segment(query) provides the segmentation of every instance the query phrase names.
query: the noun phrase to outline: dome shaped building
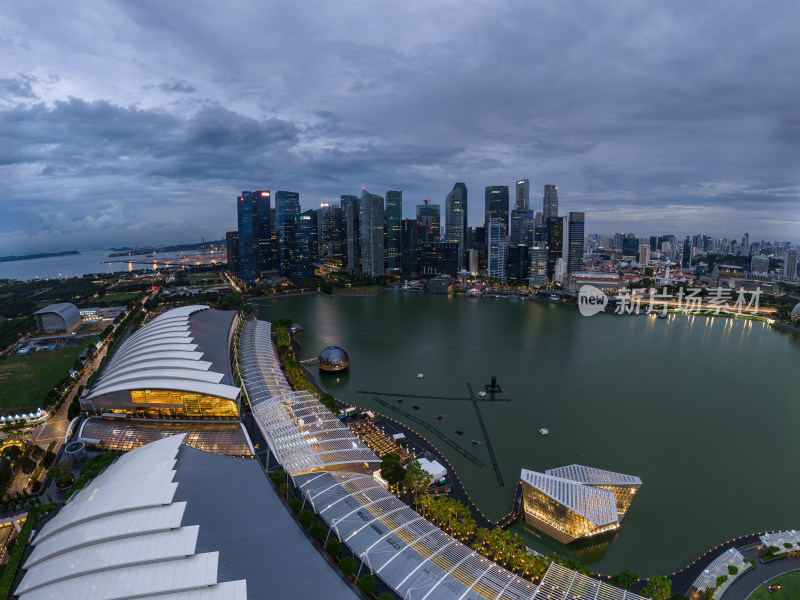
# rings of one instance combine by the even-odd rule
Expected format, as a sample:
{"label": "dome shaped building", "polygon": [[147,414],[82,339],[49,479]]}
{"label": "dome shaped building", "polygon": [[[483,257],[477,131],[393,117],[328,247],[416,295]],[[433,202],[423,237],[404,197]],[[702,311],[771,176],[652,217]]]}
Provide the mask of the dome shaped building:
{"label": "dome shaped building", "polygon": [[791,314],[792,317],[800,318],[800,303],[799,303],[792,309]]}
{"label": "dome shaped building", "polygon": [[346,352],[340,347],[332,346],[326,348],[320,352],[318,359],[318,365],[321,371],[330,372],[339,372],[348,368],[349,364],[349,358]]}

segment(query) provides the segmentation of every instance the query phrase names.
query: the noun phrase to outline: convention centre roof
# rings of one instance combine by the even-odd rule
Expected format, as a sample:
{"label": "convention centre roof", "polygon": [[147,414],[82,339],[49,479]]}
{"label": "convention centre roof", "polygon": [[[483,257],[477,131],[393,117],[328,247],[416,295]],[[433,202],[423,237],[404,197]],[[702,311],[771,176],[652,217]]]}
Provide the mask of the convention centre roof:
{"label": "convention centre roof", "polygon": [[605,485],[614,486],[641,486],[643,481],[638,477],[614,472],[581,465],[575,464],[546,470],[545,474],[572,480],[583,484],[601,486]]}
{"label": "convention centre roof", "polygon": [[602,526],[618,522],[618,518],[613,491],[583,484],[579,482],[548,474],[522,469],[520,479],[554,500],[597,525]]}

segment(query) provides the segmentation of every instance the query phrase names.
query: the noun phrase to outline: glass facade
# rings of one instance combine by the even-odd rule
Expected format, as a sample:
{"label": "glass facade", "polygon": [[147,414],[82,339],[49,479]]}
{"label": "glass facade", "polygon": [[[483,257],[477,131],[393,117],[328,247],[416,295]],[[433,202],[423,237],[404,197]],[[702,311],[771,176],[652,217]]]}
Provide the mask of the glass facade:
{"label": "glass facade", "polygon": [[593,533],[597,526],[588,519],[574,512],[556,500],[548,496],[530,485],[523,482],[523,502],[525,512],[553,527],[563,532],[572,538],[577,539]]}
{"label": "glass facade", "polygon": [[235,402],[217,397],[173,390],[132,390],[130,394],[134,407],[132,411],[116,410],[112,412],[129,412],[137,416],[143,416],[149,418],[194,418],[217,419],[238,419],[238,408]]}

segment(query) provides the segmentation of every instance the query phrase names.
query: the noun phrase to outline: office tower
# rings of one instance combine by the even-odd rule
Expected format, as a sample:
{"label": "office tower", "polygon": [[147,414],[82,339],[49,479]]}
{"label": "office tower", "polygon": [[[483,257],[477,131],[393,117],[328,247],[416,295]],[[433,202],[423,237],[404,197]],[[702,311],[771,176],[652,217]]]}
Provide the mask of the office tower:
{"label": "office tower", "polygon": [[237,203],[239,258],[239,276],[244,285],[251,285],[255,283],[260,273],[259,262],[258,235],[258,206],[250,192],[243,192],[241,196],[237,197]]}
{"label": "office tower", "polygon": [[399,270],[401,267],[401,231],[402,209],[402,191],[387,191],[386,196],[386,211],[385,215],[386,219],[386,258],[387,268],[391,270]]}
{"label": "office tower", "polygon": [[557,185],[551,184],[544,185],[543,208],[543,222],[546,222],[548,218],[558,216],[558,200]]}
{"label": "office tower", "polygon": [[515,246],[509,244],[508,250],[507,273],[507,279],[511,282],[527,284],[529,275],[530,263],[530,247],[524,244],[519,244]]}
{"label": "office tower", "polygon": [[787,251],[784,266],[784,275],[786,279],[793,280],[797,278],[798,254],[798,248],[792,248]]}
{"label": "office tower", "polygon": [[378,277],[385,275],[384,260],[384,199],[378,195],[370,193],[362,188],[359,217],[360,221],[361,275],[368,277]]}
{"label": "office tower", "polygon": [[649,241],[651,252],[655,252],[659,249],[657,236],[650,236]]}
{"label": "office tower", "polygon": [[535,217],[534,226],[536,227],[540,226],[544,224],[543,212],[537,212],[535,213]]}
{"label": "office tower", "polygon": [[237,275],[239,274],[239,259],[238,236],[238,231],[234,231],[230,232],[226,232],[226,247],[227,265],[228,271]]}
{"label": "office tower", "polygon": [[553,279],[554,283],[563,284],[565,275],[567,274],[567,261],[562,257],[558,257],[555,264]]}
{"label": "office tower", "polygon": [[346,221],[342,207],[333,206],[324,202],[318,211],[317,224],[319,231],[318,238],[319,248],[319,261],[331,267],[342,269],[346,266],[347,245],[346,240]]}
{"label": "office tower", "polygon": [[294,221],[299,218],[300,212],[299,193],[286,191],[277,191],[276,196],[276,227],[278,246],[278,258],[279,264],[276,266],[282,275],[288,275],[289,255],[289,249],[286,242],[284,225],[288,221]]}
{"label": "office tower", "polygon": [[353,274],[360,274],[361,270],[360,229],[360,205],[359,198],[354,195],[341,195],[340,199],[345,223],[345,268],[348,273]]}
{"label": "office tower", "polygon": [[749,232],[745,232],[743,237],[742,240],[742,254],[746,256],[748,256],[750,251]]}
{"label": "office tower", "polygon": [[536,225],[534,228],[534,244],[547,244],[548,240],[548,227],[546,222]]}
{"label": "office tower", "polygon": [[651,248],[649,244],[640,244],[639,249],[639,259],[638,259],[640,267],[647,267],[650,263],[650,254]]}
{"label": "office tower", "polygon": [[487,186],[485,189],[485,223],[487,226],[491,219],[495,219],[501,222],[507,233],[509,228],[509,193],[508,186]]}
{"label": "office tower", "polygon": [[419,227],[416,219],[402,219],[401,224],[401,268],[403,277],[415,278],[419,277],[419,258],[421,242],[419,232]]}
{"label": "office tower", "polygon": [[286,267],[287,276],[292,283],[307,283],[314,280],[314,226],[313,211],[307,211],[298,217],[284,221],[283,227],[284,233],[284,242],[286,246],[288,261]]}
{"label": "office tower", "polygon": [[624,237],[621,241],[621,245],[622,253],[623,257],[629,257],[631,260],[637,256],[639,246],[639,242],[638,238],[634,237]]}
{"label": "office tower", "polygon": [[420,275],[424,278],[430,278],[439,275],[449,275],[455,278],[459,269],[458,256],[458,242],[439,242],[431,242],[422,244],[420,256]]}
{"label": "office tower", "polygon": [[459,268],[464,264],[464,253],[466,246],[467,217],[468,205],[467,186],[462,182],[457,182],[447,196],[445,201],[446,221],[446,229],[445,240],[449,242],[454,242],[458,244],[458,256]]}
{"label": "office tower", "polygon": [[534,211],[525,209],[516,209],[511,211],[510,226],[509,247],[512,248],[517,245],[523,244],[529,247],[533,246],[534,236]]}
{"label": "office tower", "polygon": [[256,243],[259,255],[259,272],[267,271],[273,268],[272,262],[271,241],[271,199],[269,190],[259,190],[252,193],[253,202],[256,206],[256,210],[258,215],[258,235]]}
{"label": "office tower", "polygon": [[579,272],[583,270],[584,237],[585,231],[584,212],[570,212],[568,220],[568,237],[567,270],[568,273]]}
{"label": "office tower", "polygon": [[441,240],[441,233],[440,222],[441,218],[439,205],[430,203],[430,200],[424,200],[422,204],[416,206],[416,215],[419,227],[420,235],[423,242],[434,242]]}
{"label": "office tower", "polygon": [[[301,213],[301,218],[305,221],[310,221],[311,237],[312,246],[311,250],[312,262],[315,263],[319,262],[319,240],[321,232],[319,228],[317,211],[313,209],[310,209]],[[310,226],[306,223],[302,223],[305,229]]]}
{"label": "office tower", "polygon": [[556,261],[563,258],[564,246],[564,218],[555,216],[547,219],[548,269],[548,279],[553,280],[556,268]]}
{"label": "office tower", "polygon": [[489,219],[487,235],[488,240],[487,244],[488,248],[488,277],[491,278],[506,280],[506,270],[508,249],[508,245],[505,238],[506,231],[504,223],[498,219]]}
{"label": "office tower", "polygon": [[549,250],[547,245],[541,244],[532,247],[530,251],[529,285],[533,287],[543,287],[547,285],[549,279],[548,274],[548,270]]}
{"label": "office tower", "polygon": [[478,250],[472,248],[467,251],[467,265],[470,276],[474,277],[478,275],[479,271],[479,257]]}
{"label": "office tower", "polygon": [[693,248],[691,240],[689,236],[687,236],[683,246],[682,259],[681,266],[686,269],[692,267],[692,248]]}
{"label": "office tower", "polygon": [[769,269],[769,259],[767,256],[759,255],[754,255],[751,259],[751,266],[750,271],[756,273],[767,273]]}
{"label": "office tower", "polygon": [[487,228],[483,226],[474,228],[474,241],[473,246],[478,252],[479,269],[483,269],[486,268],[487,262]]}
{"label": "office tower", "polygon": [[516,182],[516,195],[515,210],[530,210],[529,193],[529,179],[523,179]]}

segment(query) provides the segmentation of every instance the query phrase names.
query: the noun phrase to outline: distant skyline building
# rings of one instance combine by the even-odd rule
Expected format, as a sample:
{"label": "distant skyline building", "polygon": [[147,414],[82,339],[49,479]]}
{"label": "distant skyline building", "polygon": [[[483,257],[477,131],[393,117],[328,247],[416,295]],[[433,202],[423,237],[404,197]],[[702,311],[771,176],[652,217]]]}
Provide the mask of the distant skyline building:
{"label": "distant skyline building", "polygon": [[226,249],[227,267],[229,271],[238,275],[239,271],[239,259],[238,236],[238,231],[233,231],[229,232],[226,232]]}
{"label": "distant skyline building", "polygon": [[421,242],[418,223],[416,219],[403,219],[401,222],[401,271],[403,277],[415,278],[419,277],[419,263],[421,246]]}
{"label": "distant skyline building", "polygon": [[258,248],[259,260],[259,272],[267,271],[275,268],[273,264],[271,214],[271,198],[269,190],[259,190],[252,193],[258,215],[257,236],[256,244]]}
{"label": "distant skyline building", "polygon": [[568,223],[568,241],[567,264],[567,273],[583,271],[583,266],[584,242],[585,238],[585,212],[570,212]]}
{"label": "distant skyline building", "polygon": [[468,204],[468,194],[466,185],[462,182],[456,182],[451,190],[448,194],[445,201],[446,221],[445,240],[449,242],[454,242],[458,244],[458,257],[459,267],[463,266],[464,262],[464,254],[466,246],[465,237],[466,239]]}
{"label": "distant skyline building", "polygon": [[369,193],[366,189],[362,189],[362,194],[360,204],[360,218],[361,274],[367,277],[378,277],[385,275],[384,260],[384,198],[378,195]]}
{"label": "distant skyline building", "polygon": [[286,229],[285,225],[286,221],[293,222],[300,216],[300,196],[298,192],[284,191],[280,190],[276,192],[276,226],[278,249],[278,259],[279,263],[277,267],[281,275],[287,275],[289,263],[289,248],[286,242],[285,233]]}
{"label": "distant skyline building", "polygon": [[359,198],[354,195],[340,195],[340,201],[344,219],[345,241],[345,255],[344,259],[346,271],[351,274],[361,274],[360,223],[360,205]]}
{"label": "distant skyline building", "polygon": [[386,207],[385,211],[386,225],[386,265],[389,270],[399,270],[401,267],[401,231],[402,209],[402,191],[394,190],[386,192]]}
{"label": "distant skyline building", "polygon": [[485,186],[485,223],[487,227],[491,219],[499,220],[504,226],[507,233],[509,229],[509,191],[508,186]]}
{"label": "distant skyline building", "polygon": [[547,285],[549,280],[548,273],[548,266],[549,250],[547,245],[539,244],[532,247],[530,250],[529,285],[535,287],[543,287]]}
{"label": "distant skyline building", "polygon": [[530,210],[530,184],[528,179],[516,180],[516,193],[515,210]]}
{"label": "distant skyline building", "polygon": [[314,280],[314,236],[315,232],[313,210],[308,210],[293,220],[288,220],[284,223],[285,233],[285,240],[288,249],[289,261],[287,272],[287,276],[292,283],[307,283]]}
{"label": "distant skyline building", "polygon": [[420,275],[424,278],[430,278],[442,275],[449,275],[455,278],[461,266],[458,263],[458,246],[457,242],[447,242],[442,241],[438,242],[422,243],[420,258]]}
{"label": "distant skyline building", "polygon": [[790,248],[787,252],[785,260],[784,273],[785,278],[788,279],[793,280],[797,278],[798,254],[798,248]]}
{"label": "distant skyline building", "polygon": [[506,232],[505,224],[498,219],[492,218],[489,222],[487,230],[488,248],[488,277],[498,279],[505,280],[508,255],[508,244],[505,238]]}
{"label": "distant skyline building", "polygon": [[562,259],[565,248],[564,239],[565,235],[564,224],[564,218],[556,216],[547,219],[548,268],[548,279],[552,281],[555,275],[557,260]]}
{"label": "distant skyline building", "polygon": [[644,268],[650,264],[650,256],[651,248],[649,244],[640,244],[639,249],[639,265]]}
{"label": "distant skyline building", "polygon": [[429,200],[424,200],[423,203],[416,206],[416,216],[419,227],[419,231],[421,239],[424,243],[439,241],[441,238],[441,214],[440,205],[436,204],[432,204]]}
{"label": "distant skyline building", "polygon": [[251,192],[242,192],[242,195],[237,197],[237,210],[239,257],[239,277],[245,285],[254,285],[260,274],[259,262],[258,233],[258,207]]}
{"label": "distant skyline building", "polygon": [[692,257],[693,245],[691,240],[689,236],[687,236],[683,245],[682,258],[681,264],[682,268],[690,268],[692,265]]}
{"label": "distant skyline building", "polygon": [[534,211],[523,209],[516,209],[511,211],[510,218],[510,225],[509,246],[513,247],[517,245],[523,244],[531,247],[534,242]]}
{"label": "distant skyline building", "polygon": [[558,204],[558,198],[557,185],[553,184],[547,184],[544,186],[543,207],[543,222],[546,222],[548,218],[558,216],[559,207]]}

